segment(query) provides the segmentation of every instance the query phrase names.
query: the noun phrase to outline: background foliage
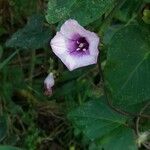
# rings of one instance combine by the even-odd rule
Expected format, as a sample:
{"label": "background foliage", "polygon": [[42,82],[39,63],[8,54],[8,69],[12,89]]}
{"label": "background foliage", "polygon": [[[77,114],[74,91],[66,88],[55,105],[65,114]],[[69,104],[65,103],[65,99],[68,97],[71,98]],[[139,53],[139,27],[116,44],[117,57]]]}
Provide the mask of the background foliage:
{"label": "background foliage", "polygon": [[[0,150],[19,150],[23,149],[32,150],[119,150],[141,150],[150,149],[150,65],[150,0],[85,0],[21,0],[1,0],[0,3],[0,89]],[[63,22],[70,18],[74,18],[87,29],[97,33],[101,41],[99,46],[100,54],[97,65],[82,68],[69,72],[52,52],[49,43],[51,39],[59,29]],[[53,94],[50,98],[44,95],[43,82],[49,72],[54,72],[56,79],[55,86],[53,89]]]}

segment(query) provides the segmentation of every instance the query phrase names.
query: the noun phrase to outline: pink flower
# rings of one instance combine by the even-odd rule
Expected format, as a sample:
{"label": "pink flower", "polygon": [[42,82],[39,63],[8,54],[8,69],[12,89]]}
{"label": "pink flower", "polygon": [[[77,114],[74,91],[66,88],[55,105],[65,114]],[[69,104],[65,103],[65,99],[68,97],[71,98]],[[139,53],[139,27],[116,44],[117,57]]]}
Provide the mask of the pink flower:
{"label": "pink flower", "polygon": [[71,71],[77,68],[93,64],[97,63],[97,60],[99,52],[98,50],[99,38],[96,34],[85,29],[80,25],[79,25],[77,21],[72,19],[69,19],[63,24],[59,32],[56,33],[55,37],[51,40],[50,44],[54,53],[57,55],[70,71]]}
{"label": "pink flower", "polygon": [[45,95],[50,96],[52,93],[52,86],[53,88],[55,81],[54,83],[54,78],[53,73],[50,73],[46,78],[44,81]]}

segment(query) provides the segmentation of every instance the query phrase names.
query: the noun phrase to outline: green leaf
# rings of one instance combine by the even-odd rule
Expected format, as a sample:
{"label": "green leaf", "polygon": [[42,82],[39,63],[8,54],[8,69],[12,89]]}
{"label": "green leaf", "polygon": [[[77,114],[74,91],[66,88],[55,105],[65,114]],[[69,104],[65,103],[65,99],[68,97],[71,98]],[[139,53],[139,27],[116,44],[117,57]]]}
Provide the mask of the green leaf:
{"label": "green leaf", "polygon": [[112,100],[113,105],[120,106],[120,107],[128,110],[129,108],[130,107],[146,101],[150,99],[150,50],[149,39],[150,41],[149,31],[136,25],[130,25],[118,31],[113,37],[109,46],[108,51],[107,62],[104,70],[105,82],[106,85],[110,92]]}
{"label": "green leaf", "polygon": [[21,150],[21,149],[11,146],[0,146],[0,150]]}
{"label": "green leaf", "polygon": [[105,136],[105,141],[103,141],[103,145],[101,142],[101,144],[104,149],[105,150],[138,150],[136,143],[136,138],[135,140],[134,134],[132,129],[123,127],[122,126],[118,128],[112,131],[114,132],[110,133],[112,134],[110,135]]}
{"label": "green leaf", "polygon": [[5,116],[0,116],[0,142],[6,137],[7,131],[7,121]]}
{"label": "green leaf", "polygon": [[109,27],[108,28],[105,33],[103,39],[104,44],[109,44],[113,36],[118,30],[122,28],[122,25],[113,25]]}
{"label": "green leaf", "polygon": [[44,17],[40,15],[35,15],[31,17],[30,17],[28,22],[26,26],[24,28],[19,30],[15,33],[12,36],[6,43],[6,46],[9,47],[15,48],[30,49],[37,49],[45,47],[46,43],[48,46],[48,41],[51,35],[50,29],[48,27],[44,26]]}
{"label": "green leaf", "polygon": [[48,4],[48,8],[46,17],[47,21],[51,24],[52,23],[56,23],[61,20],[62,20],[68,16],[68,18],[71,11],[71,7],[75,4],[73,3],[76,3],[76,0],[63,0],[65,1],[59,0],[49,0]]}
{"label": "green leaf", "polygon": [[58,0],[49,0],[47,13],[46,18],[47,20],[50,24],[60,22],[58,21],[64,20],[70,18],[76,19],[82,25],[87,25],[92,22],[99,18],[106,12],[114,6],[114,4],[115,0],[92,0],[94,1],[89,0],[83,1],[85,0],[64,0],[66,1]]}
{"label": "green leaf", "polygon": [[134,138],[134,133],[132,129],[121,126],[115,129],[111,132],[108,134],[107,134],[99,140],[90,146],[90,150],[138,150],[135,137]]}
{"label": "green leaf", "polygon": [[84,134],[92,140],[99,138],[110,132],[116,128],[117,128],[120,126],[125,124],[126,118],[125,118],[111,110],[106,104],[101,101],[103,101],[102,97],[100,100],[92,100],[88,102],[76,109],[70,112],[68,117],[69,117],[78,128],[82,130]]}

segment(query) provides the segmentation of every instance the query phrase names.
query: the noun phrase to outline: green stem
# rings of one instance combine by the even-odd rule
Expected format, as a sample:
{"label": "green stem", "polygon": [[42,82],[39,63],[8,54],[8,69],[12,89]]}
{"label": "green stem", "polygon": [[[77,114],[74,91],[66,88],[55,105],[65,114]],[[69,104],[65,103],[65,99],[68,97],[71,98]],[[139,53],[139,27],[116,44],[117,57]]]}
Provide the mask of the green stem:
{"label": "green stem", "polygon": [[0,64],[0,70],[6,65],[7,65],[12,58],[17,54],[19,50],[17,50],[7,58],[1,63]]}
{"label": "green stem", "polygon": [[35,64],[36,57],[36,53],[35,50],[32,50],[31,53],[31,59],[30,66],[29,79],[29,85],[32,86],[32,80],[34,72]]}

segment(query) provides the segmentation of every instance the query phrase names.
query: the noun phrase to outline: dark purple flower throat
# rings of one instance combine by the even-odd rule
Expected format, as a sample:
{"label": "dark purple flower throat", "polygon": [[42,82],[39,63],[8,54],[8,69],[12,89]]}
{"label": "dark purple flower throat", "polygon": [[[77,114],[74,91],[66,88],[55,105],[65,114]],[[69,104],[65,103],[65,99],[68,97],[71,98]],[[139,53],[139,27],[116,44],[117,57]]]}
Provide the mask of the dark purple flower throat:
{"label": "dark purple flower throat", "polygon": [[70,41],[69,46],[69,50],[70,54],[77,55],[84,55],[89,54],[89,44],[85,37],[83,37],[79,35],[74,35],[72,39]]}

